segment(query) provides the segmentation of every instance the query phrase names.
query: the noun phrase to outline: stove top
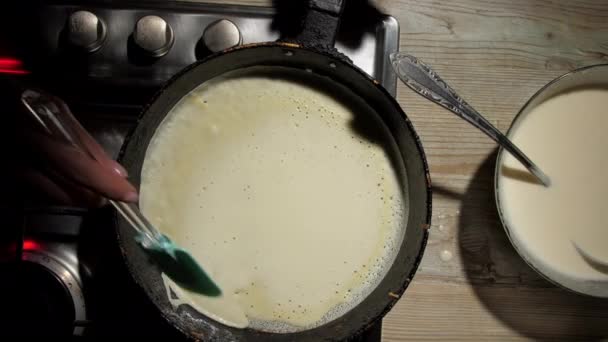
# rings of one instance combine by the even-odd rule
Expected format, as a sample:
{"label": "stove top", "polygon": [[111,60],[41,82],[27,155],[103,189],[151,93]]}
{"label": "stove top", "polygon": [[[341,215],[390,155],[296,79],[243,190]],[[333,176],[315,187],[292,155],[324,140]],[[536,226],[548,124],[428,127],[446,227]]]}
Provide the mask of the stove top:
{"label": "stove top", "polygon": [[[293,1],[275,1],[276,8],[217,5],[190,2],[124,1],[119,2],[93,1],[67,2],[16,6],[2,22],[10,28],[9,40],[0,40],[0,57],[7,52],[21,59],[32,73],[28,76],[37,84],[64,99],[81,122],[113,157],[117,156],[126,135],[133,127],[141,110],[163,83],[184,67],[216,51],[241,44],[277,40],[282,32],[290,30]],[[0,271],[4,279],[15,279],[0,286],[4,308],[0,312],[0,320],[10,327],[0,334],[73,336],[76,340],[121,335],[151,335],[164,339],[181,340],[176,331],[157,315],[154,307],[132,281],[120,254],[114,233],[108,229],[109,209],[93,210],[35,205],[27,208],[2,207],[2,214],[9,222],[0,232]],[[388,55],[398,49],[399,28],[396,19],[359,6],[362,1],[353,1],[354,7],[346,8],[336,46],[358,66],[381,82],[392,95],[396,90],[396,78],[388,62]],[[380,341],[381,322],[361,337],[360,341]]]}

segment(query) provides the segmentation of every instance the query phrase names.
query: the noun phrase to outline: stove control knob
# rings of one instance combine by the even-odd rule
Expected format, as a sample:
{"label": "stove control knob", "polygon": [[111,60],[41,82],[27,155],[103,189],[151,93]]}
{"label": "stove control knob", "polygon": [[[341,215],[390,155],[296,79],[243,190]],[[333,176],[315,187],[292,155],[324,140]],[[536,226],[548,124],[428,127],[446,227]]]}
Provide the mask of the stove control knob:
{"label": "stove control knob", "polygon": [[211,52],[217,52],[242,44],[242,38],[241,33],[236,25],[232,21],[225,19],[220,19],[208,25],[203,32],[202,41],[205,47]]}
{"label": "stove control knob", "polygon": [[167,54],[171,48],[174,42],[174,34],[172,28],[165,20],[160,17],[151,15],[140,18],[137,22],[133,34],[134,43],[147,55],[151,57],[161,57]]}
{"label": "stove control knob", "polygon": [[96,15],[88,11],[76,11],[69,16],[67,24],[67,37],[70,44],[75,47],[89,53],[99,50],[103,44],[106,38],[106,27],[103,21]]}

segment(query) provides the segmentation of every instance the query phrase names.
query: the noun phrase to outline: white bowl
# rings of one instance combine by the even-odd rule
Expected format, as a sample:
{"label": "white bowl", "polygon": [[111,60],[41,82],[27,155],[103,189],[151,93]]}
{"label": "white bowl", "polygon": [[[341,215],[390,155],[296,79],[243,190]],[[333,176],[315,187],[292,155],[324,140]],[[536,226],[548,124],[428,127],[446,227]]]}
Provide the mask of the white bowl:
{"label": "white bowl", "polygon": [[[552,282],[567,289],[583,294],[599,297],[608,297],[608,280],[581,280],[557,271],[543,263],[540,257],[535,253],[534,246],[526,245],[509,225],[501,200],[499,189],[501,188],[501,171],[504,156],[507,152],[501,148],[498,153],[495,176],[495,199],[500,218],[507,235],[515,249],[528,264],[540,274]],[[600,64],[575,70],[559,77],[549,83],[539,90],[522,108],[513,121],[506,135],[510,138],[530,111],[541,103],[559,93],[580,87],[598,86],[603,88],[608,86],[608,64]],[[605,133],[608,134],[608,126]],[[552,238],[548,234],[546,238]],[[551,129],[550,125],[546,129]],[[577,121],[573,120],[573,124]]]}

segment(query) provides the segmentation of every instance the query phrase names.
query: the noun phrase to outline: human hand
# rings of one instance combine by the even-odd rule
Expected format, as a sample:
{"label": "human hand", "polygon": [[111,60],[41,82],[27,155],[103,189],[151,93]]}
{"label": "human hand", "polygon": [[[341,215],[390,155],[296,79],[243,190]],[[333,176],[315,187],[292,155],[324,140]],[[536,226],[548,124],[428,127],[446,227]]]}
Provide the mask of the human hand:
{"label": "human hand", "polygon": [[[36,91],[28,90],[22,94],[22,100],[29,115],[35,119],[22,121],[20,139],[26,151],[21,176],[31,187],[58,203],[71,205],[98,206],[103,205],[106,198],[128,202],[135,202],[138,197],[136,189],[127,179],[127,172],[120,164],[110,158],[102,148],[74,117],[66,104],[56,97]],[[42,130],[35,126],[47,128]]]}

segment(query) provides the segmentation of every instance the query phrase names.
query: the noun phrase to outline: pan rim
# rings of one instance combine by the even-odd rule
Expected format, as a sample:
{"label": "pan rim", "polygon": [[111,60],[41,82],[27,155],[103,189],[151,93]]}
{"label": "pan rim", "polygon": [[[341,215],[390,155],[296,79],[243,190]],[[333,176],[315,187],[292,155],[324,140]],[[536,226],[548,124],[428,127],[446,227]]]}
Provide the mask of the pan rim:
{"label": "pan rim", "polygon": [[[396,303],[410,283],[420,264],[428,240],[428,229],[431,223],[432,201],[431,179],[427,161],[421,141],[412,124],[399,105],[395,98],[390,95],[376,80],[357,67],[335,55],[297,44],[286,42],[270,42],[268,43],[259,43],[246,45],[228,49],[210,56],[187,67],[175,75],[154,95],[143,109],[138,118],[137,123],[127,135],[118,157],[120,163],[124,160],[127,149],[132,142],[140,123],[149,111],[151,106],[159,100],[167,89],[190,71],[210,61],[223,56],[245,50],[272,48],[278,48],[317,54],[332,61],[340,67],[346,67],[350,68],[376,87],[385,98],[389,98],[390,105],[398,109],[400,113],[400,118],[404,123],[415,144],[421,163],[426,197],[425,204],[426,213],[422,230],[422,234],[413,265],[407,276],[399,286],[398,290],[390,293],[384,309],[348,337],[356,336],[370,327],[383,317]],[[157,301],[153,300],[143,284],[143,280],[130,259],[122,241],[124,237],[120,227],[120,218],[114,215],[114,223],[122,256],[134,281],[158,309],[165,320],[185,335],[193,339],[192,332],[185,330],[181,325],[174,322],[172,315],[167,314]],[[288,339],[296,338],[298,333],[287,333],[283,334],[264,332],[266,334],[281,335]],[[344,318],[348,312],[335,320],[306,331],[321,329],[330,323]],[[362,303],[358,303],[352,310],[356,309]],[[396,256],[399,257],[401,250]]]}

